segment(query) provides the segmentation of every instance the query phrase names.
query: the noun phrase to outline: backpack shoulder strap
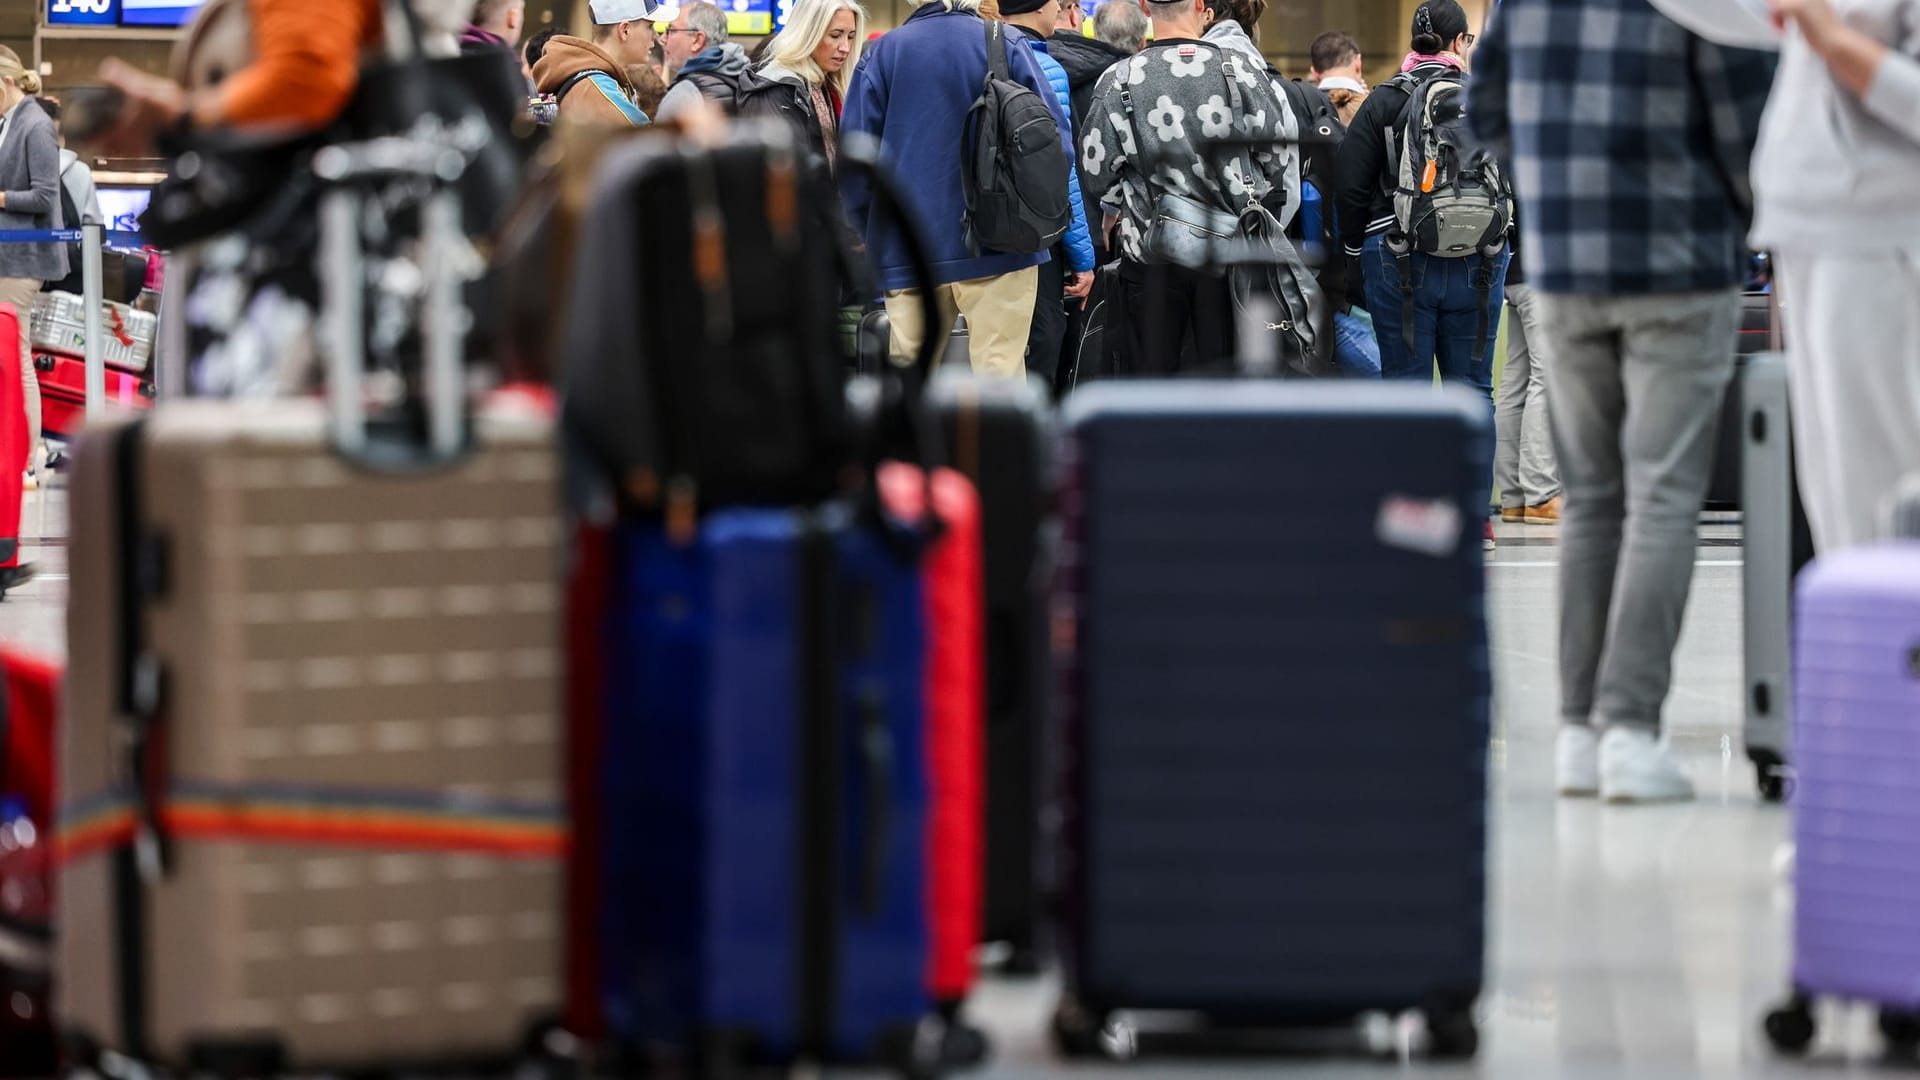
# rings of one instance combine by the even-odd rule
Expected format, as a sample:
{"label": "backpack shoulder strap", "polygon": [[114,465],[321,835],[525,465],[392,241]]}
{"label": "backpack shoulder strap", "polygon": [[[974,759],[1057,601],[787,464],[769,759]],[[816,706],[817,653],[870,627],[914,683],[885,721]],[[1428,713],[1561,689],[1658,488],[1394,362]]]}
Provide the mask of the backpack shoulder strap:
{"label": "backpack shoulder strap", "polygon": [[1003,24],[998,19],[985,19],[988,67],[988,80],[1011,81],[1010,69],[1006,49]]}
{"label": "backpack shoulder strap", "polygon": [[572,74],[555,89],[554,96],[556,103],[564,100],[568,93],[580,83],[589,79],[596,73],[595,69]]}

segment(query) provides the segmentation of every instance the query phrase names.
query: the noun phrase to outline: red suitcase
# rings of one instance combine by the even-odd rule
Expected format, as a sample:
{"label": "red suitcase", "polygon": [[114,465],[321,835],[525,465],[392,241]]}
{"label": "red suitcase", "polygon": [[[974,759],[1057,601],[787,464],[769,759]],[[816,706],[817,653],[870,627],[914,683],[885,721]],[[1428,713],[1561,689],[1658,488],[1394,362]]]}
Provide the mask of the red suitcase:
{"label": "red suitcase", "polygon": [[[24,475],[28,462],[29,427],[25,411],[23,387],[19,372],[19,324],[17,315],[9,305],[0,304],[0,568],[13,568],[20,562],[20,530]],[[4,590],[0,590],[0,599],[4,599]]]}
{"label": "red suitcase", "polygon": [[55,1074],[55,1039],[48,1011],[51,880],[48,847],[52,777],[52,739],[62,669],[50,663],[7,652],[0,653],[0,1077],[41,1077]]}
{"label": "red suitcase", "polygon": [[[77,435],[85,420],[85,361],[81,358],[58,353],[42,352],[33,356],[41,393],[42,431],[48,437],[70,439]],[[152,407],[155,389],[145,376],[133,374],[108,366],[105,370],[105,400],[112,405],[129,409],[145,410]]]}
{"label": "red suitcase", "polygon": [[[925,575],[928,635],[927,687],[930,796],[928,893],[931,946],[928,987],[952,1021],[976,979],[973,952],[978,941],[983,899],[984,757],[984,574],[979,501],[971,482],[954,470],[940,469],[932,477],[932,498],[946,530],[927,556]],[[880,471],[881,494],[889,512],[904,519],[919,518],[926,495],[922,471],[912,466],[890,463]],[[974,1049],[957,1053],[962,1059],[976,1056]]]}

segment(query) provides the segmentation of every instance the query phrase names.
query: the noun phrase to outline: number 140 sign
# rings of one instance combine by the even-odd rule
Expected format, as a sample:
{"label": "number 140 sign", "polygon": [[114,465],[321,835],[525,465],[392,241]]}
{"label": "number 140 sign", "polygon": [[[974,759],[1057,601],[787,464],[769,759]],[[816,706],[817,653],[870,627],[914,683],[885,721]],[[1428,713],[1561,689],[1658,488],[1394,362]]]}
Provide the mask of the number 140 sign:
{"label": "number 140 sign", "polygon": [[119,0],[48,0],[47,23],[51,26],[100,25],[115,25],[118,21]]}

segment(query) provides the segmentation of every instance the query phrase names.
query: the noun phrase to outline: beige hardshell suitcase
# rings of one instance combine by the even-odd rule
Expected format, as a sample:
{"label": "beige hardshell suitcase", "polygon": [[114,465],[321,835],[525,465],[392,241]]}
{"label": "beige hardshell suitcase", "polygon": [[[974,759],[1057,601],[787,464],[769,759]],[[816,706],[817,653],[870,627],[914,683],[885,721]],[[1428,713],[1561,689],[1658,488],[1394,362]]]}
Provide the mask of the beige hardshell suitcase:
{"label": "beige hardshell suitcase", "polygon": [[[332,401],[166,402],[144,421],[90,429],[77,454],[72,486],[70,680],[60,778],[57,1018],[75,1040],[155,1063],[248,1075],[509,1061],[561,1004],[563,816],[556,457],[547,414],[484,414],[468,426],[435,401],[433,431],[459,435],[403,465],[341,440],[359,410]],[[457,350],[429,344],[428,385],[458,388]]]}

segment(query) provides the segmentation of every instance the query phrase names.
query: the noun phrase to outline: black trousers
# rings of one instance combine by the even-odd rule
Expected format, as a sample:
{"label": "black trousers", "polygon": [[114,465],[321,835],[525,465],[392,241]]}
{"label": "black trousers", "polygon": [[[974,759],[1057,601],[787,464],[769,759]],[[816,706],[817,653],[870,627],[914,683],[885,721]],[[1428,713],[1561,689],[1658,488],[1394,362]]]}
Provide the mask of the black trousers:
{"label": "black trousers", "polygon": [[1028,341],[1026,367],[1029,373],[1041,377],[1049,386],[1053,385],[1059,368],[1068,322],[1063,303],[1066,265],[1064,248],[1056,246],[1049,261],[1039,266],[1035,308]]}
{"label": "black trousers", "polygon": [[1232,371],[1235,352],[1234,308],[1225,277],[1174,266],[1140,264],[1123,257],[1120,266],[1120,293],[1118,309],[1109,311],[1109,336],[1113,343],[1116,374],[1135,376],[1165,376],[1197,371]]}

